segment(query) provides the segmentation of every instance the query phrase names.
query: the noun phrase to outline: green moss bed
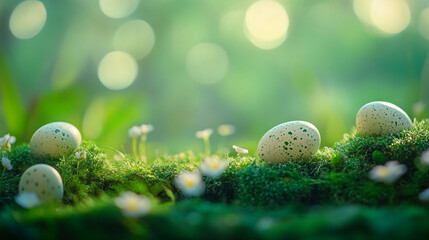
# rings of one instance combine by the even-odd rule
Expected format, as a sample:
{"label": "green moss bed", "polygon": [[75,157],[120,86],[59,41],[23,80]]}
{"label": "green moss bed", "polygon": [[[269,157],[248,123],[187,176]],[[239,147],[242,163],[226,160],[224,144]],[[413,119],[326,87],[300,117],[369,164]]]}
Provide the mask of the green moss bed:
{"label": "green moss bed", "polygon": [[[163,156],[147,164],[125,155],[119,160],[107,159],[106,152],[113,150],[99,147],[93,143],[84,142],[78,151],[86,151],[88,155],[86,160],[74,158],[74,153],[59,160],[40,159],[32,157],[28,145],[17,146],[10,151],[1,153],[12,161],[13,169],[5,172],[0,187],[0,239],[139,239],[143,238],[154,239],[167,238],[190,239],[256,239],[260,238],[273,239],[381,239],[427,239],[429,235],[429,204],[418,199],[419,193],[429,187],[429,168],[421,164],[420,154],[429,147],[429,121],[414,122],[412,129],[404,130],[400,133],[376,137],[362,136],[355,132],[345,136],[342,141],[318,151],[312,159],[300,159],[272,166],[253,156],[229,157],[229,165],[225,173],[219,178],[204,177],[206,188],[204,194],[198,198],[185,198],[174,185],[174,177],[183,170],[197,171],[201,159],[190,152],[180,156]],[[58,170],[64,182],[64,197],[61,204],[46,205],[30,209],[23,209],[15,203],[14,198],[18,193],[18,184],[22,173],[29,167],[38,163],[49,164]],[[113,201],[122,191],[132,191],[148,196],[152,203],[152,208],[148,215],[137,219],[125,218]],[[368,173],[376,164],[383,164],[389,160],[396,160],[407,166],[407,172],[392,185],[374,182],[368,178]]]}

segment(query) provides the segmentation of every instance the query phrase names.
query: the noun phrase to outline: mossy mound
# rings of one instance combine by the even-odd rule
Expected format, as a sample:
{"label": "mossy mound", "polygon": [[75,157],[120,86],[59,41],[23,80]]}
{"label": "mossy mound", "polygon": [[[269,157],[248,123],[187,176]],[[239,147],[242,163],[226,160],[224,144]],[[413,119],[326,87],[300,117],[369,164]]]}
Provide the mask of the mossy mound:
{"label": "mossy mound", "polygon": [[[90,142],[84,142],[78,151],[87,151],[87,159],[75,159],[74,153],[57,160],[32,157],[27,144],[1,153],[12,161],[13,170],[4,172],[0,190],[0,232],[4,232],[45,239],[45,230],[52,229],[55,239],[64,233],[79,237],[78,231],[86,231],[86,238],[98,238],[115,236],[119,237],[144,236],[150,238],[163,237],[198,238],[220,230],[226,239],[247,236],[251,238],[282,238],[284,233],[297,238],[318,236],[329,237],[356,237],[368,236],[400,238],[405,237],[404,232],[413,231],[412,236],[418,237],[429,223],[429,205],[418,199],[418,194],[429,186],[428,168],[420,162],[420,154],[429,147],[429,121],[422,121],[413,123],[413,128],[399,133],[376,137],[362,136],[355,132],[344,137],[343,141],[320,150],[310,159],[299,159],[275,165],[271,165],[251,156],[229,158],[228,169],[218,178],[204,177],[206,188],[200,200],[187,200],[174,185],[174,177],[184,170],[197,171],[202,159],[189,152],[183,155],[161,157],[148,164],[122,154],[119,160],[107,159],[105,153],[109,148],[101,148]],[[63,178],[65,193],[60,210],[57,205],[46,206],[24,211],[14,203],[14,198],[17,194],[20,175],[29,167],[38,163],[49,164],[58,170]],[[125,220],[113,204],[113,199],[122,191],[133,191],[150,197],[156,207],[146,218],[135,220]],[[389,160],[396,160],[407,166],[407,172],[394,183],[390,185],[374,182],[367,177],[369,172],[376,164],[383,164]],[[192,231],[184,230],[190,223]],[[268,231],[263,230],[266,224],[270,226]],[[115,228],[112,232],[101,230]],[[413,223],[403,224],[405,220]]]}
{"label": "mossy mound", "polygon": [[[279,206],[292,203],[309,205],[320,204],[362,204],[374,206],[389,204],[421,204],[417,197],[420,192],[429,186],[428,167],[422,165],[419,158],[421,152],[429,148],[429,122],[415,122],[412,129],[379,137],[368,137],[357,134],[346,135],[343,141],[336,144],[331,148],[323,148],[311,159],[299,159],[275,165],[271,165],[255,158],[250,157],[230,158],[228,170],[219,178],[205,177],[206,190],[202,198],[216,202],[232,202],[244,205],[259,206]],[[30,166],[37,163],[43,163],[51,165],[57,169],[63,178],[65,189],[64,204],[72,204],[85,199],[98,196],[103,193],[113,196],[121,191],[128,190],[137,191],[148,188],[153,195],[167,201],[173,198],[183,198],[173,184],[173,179],[180,172],[186,170],[197,171],[201,159],[190,154],[182,156],[165,156],[149,164],[125,156],[120,160],[108,160],[103,150],[92,143],[84,142],[79,151],[87,151],[87,159],[76,159],[73,153],[58,160],[35,158],[31,156],[28,146],[19,146],[3,155],[11,159],[14,169],[4,173],[0,197],[2,205],[12,203],[17,193],[17,185],[21,174]],[[388,160],[396,160],[406,165],[408,169],[405,175],[391,186],[368,179],[368,172],[377,164],[383,164]],[[174,192],[175,196],[171,196],[170,192]]]}

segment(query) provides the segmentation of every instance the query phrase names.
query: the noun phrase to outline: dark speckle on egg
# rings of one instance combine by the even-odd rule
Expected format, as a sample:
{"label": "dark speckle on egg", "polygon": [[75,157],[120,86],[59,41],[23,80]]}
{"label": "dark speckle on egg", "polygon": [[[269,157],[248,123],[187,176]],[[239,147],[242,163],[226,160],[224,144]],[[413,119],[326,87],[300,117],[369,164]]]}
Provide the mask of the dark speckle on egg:
{"label": "dark speckle on egg", "polygon": [[391,103],[377,101],[379,102],[372,102],[365,105],[358,111],[356,118],[356,126],[359,132],[364,135],[382,135],[392,133],[399,133],[402,129],[406,129],[412,127],[412,123],[410,118],[408,116],[402,109],[395,105]]}
{"label": "dark speckle on egg", "polygon": [[320,145],[320,135],[316,127],[310,123],[303,121],[293,121],[280,124],[269,130],[261,139],[258,145],[258,153],[261,159],[262,159],[273,164],[284,162],[292,159],[305,158],[309,158],[316,152]]}
{"label": "dark speckle on egg", "polygon": [[68,123],[62,122],[54,122],[43,126],[36,131],[33,135],[30,141],[30,146],[32,154],[36,156],[43,157],[47,157],[57,159],[65,155],[69,154],[80,146],[82,140],[81,135],[78,129],[72,125]]}

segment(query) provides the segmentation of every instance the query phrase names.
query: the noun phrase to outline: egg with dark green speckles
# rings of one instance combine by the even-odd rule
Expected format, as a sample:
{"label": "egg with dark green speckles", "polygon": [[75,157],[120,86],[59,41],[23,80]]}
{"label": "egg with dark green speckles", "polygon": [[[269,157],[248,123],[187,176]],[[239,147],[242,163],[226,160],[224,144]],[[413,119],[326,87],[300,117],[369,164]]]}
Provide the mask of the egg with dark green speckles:
{"label": "egg with dark green speckles", "polygon": [[317,128],[311,123],[303,121],[292,121],[280,124],[269,130],[261,139],[258,145],[258,154],[260,158],[272,164],[282,163],[294,159],[302,159],[309,158],[319,149],[321,142],[320,134]]}
{"label": "egg with dark green speckles", "polygon": [[33,135],[30,141],[31,152],[34,156],[54,158],[57,159],[63,156],[70,154],[80,146],[82,139],[81,135],[79,131],[76,127],[71,124],[64,122],[54,122],[45,125],[38,129]]}
{"label": "egg with dark green speckles", "polygon": [[62,179],[60,175],[56,169],[48,165],[44,164],[38,164],[32,166],[25,171],[21,177],[19,184],[19,192],[30,192],[35,193],[41,202],[44,203],[54,201],[61,201],[63,196],[63,183]]}
{"label": "egg with dark green speckles", "polygon": [[399,133],[403,129],[407,129],[412,127],[412,123],[410,118],[402,109],[397,106],[393,104],[388,102],[376,101],[377,102],[372,102],[365,105],[358,111],[356,118],[356,126],[360,134],[372,136],[389,134],[392,133]]}

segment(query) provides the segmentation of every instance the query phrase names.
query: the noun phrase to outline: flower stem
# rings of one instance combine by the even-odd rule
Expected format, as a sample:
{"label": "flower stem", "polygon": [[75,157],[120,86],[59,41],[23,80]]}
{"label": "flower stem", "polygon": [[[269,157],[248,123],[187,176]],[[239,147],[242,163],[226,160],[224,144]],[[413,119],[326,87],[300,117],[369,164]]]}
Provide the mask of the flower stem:
{"label": "flower stem", "polygon": [[146,144],[147,136],[148,135],[144,134],[141,136],[141,140],[139,144],[140,159],[146,163],[147,162],[146,149]]}
{"label": "flower stem", "polygon": [[204,138],[205,148],[205,153],[207,157],[210,156],[211,152],[209,139],[208,138]]}
{"label": "flower stem", "polygon": [[136,160],[139,160],[139,157],[137,149],[137,138],[133,138],[132,140],[132,144],[134,157]]}

